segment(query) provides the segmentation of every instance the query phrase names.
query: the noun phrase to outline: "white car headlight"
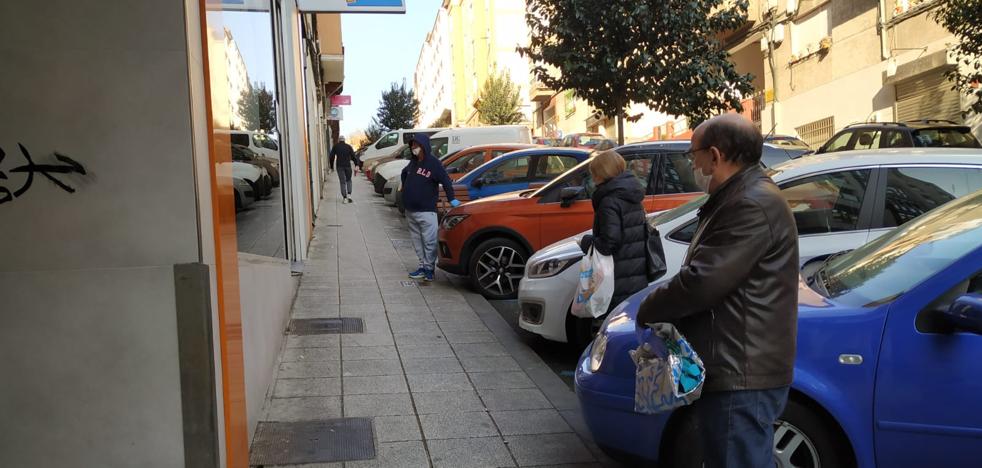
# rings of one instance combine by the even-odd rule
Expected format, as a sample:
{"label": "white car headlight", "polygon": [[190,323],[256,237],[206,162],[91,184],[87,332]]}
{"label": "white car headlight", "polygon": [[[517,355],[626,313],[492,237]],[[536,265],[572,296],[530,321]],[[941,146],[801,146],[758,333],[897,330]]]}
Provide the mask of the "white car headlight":
{"label": "white car headlight", "polygon": [[595,373],[600,369],[608,343],[608,337],[606,330],[602,330],[597,336],[594,341],[591,349],[589,366],[591,372]]}
{"label": "white car headlight", "polygon": [[545,278],[554,276],[565,270],[583,257],[581,256],[565,257],[545,259],[534,263],[527,267],[526,271],[529,278]]}
{"label": "white car headlight", "polygon": [[451,230],[470,215],[464,214],[459,215],[451,215],[447,216],[443,219],[441,227],[447,231]]}

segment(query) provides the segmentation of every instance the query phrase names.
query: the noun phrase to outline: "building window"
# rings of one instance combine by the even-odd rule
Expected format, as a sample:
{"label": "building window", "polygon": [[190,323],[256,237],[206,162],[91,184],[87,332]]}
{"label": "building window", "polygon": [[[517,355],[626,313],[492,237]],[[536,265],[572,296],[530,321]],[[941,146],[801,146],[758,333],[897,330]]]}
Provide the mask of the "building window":
{"label": "building window", "polygon": [[826,118],[805,124],[796,128],[799,138],[806,142],[811,148],[818,148],[834,135],[834,117],[831,116]]}
{"label": "building window", "polygon": [[823,40],[831,36],[831,32],[829,18],[829,8],[827,4],[810,14],[805,18],[791,24],[791,43],[792,53],[796,59],[801,59],[819,51]]}
{"label": "building window", "polygon": [[568,90],[563,93],[564,99],[564,107],[565,117],[569,117],[576,113],[576,95],[574,90]]}

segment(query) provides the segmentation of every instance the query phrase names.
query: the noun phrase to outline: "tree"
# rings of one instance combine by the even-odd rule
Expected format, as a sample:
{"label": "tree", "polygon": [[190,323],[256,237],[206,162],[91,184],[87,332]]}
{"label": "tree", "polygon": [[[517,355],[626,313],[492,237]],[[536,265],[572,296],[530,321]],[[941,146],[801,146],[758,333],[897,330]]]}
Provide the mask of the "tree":
{"label": "tree", "polygon": [[476,105],[480,121],[487,125],[504,125],[521,123],[525,118],[520,111],[521,102],[520,89],[509,77],[502,73],[495,72],[490,75],[485,82]]}
{"label": "tree", "polygon": [[[742,110],[741,97],[752,92],[752,75],[740,75],[729,60],[729,54],[721,45],[717,35],[743,26],[747,20],[748,0],[610,0],[602,2],[587,0],[528,0],[526,19],[530,28],[530,44],[518,50],[534,62],[533,73],[546,86],[559,90],[570,89],[604,115],[618,118],[618,138],[623,144],[623,117],[634,122],[642,116],[627,116],[631,103],[641,103],[666,114],[686,116],[693,125],[730,109]],[[558,70],[559,75],[550,72],[550,68]]]}
{"label": "tree", "polygon": [[935,14],[938,22],[957,38],[959,42],[952,50],[960,66],[948,72],[948,78],[954,82],[954,88],[968,96],[974,96],[975,100],[969,108],[976,113],[982,113],[982,89],[979,85],[982,80],[982,0],[949,0],[941,3]]}
{"label": "tree", "polygon": [[413,128],[419,114],[419,104],[412,89],[407,90],[405,84],[399,85],[392,83],[390,90],[382,93],[380,105],[372,124],[380,127],[385,131],[406,128]]}
{"label": "tree", "polygon": [[276,118],[275,99],[272,92],[267,89],[263,83],[256,82],[244,90],[241,95],[238,102],[240,115],[243,119],[246,130],[259,131],[263,131],[270,133],[275,132],[276,126]]}
{"label": "tree", "polygon": [[365,131],[365,143],[361,146],[366,146],[375,143],[387,130],[380,126],[375,118],[373,118],[372,122],[369,126]]}

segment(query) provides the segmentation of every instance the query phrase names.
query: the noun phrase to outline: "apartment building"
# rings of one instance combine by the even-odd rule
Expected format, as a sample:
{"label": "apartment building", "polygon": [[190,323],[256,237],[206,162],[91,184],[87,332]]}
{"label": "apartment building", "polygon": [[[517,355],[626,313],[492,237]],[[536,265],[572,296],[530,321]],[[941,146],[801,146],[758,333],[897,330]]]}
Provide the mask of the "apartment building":
{"label": "apartment building", "polygon": [[449,17],[446,9],[439,8],[433,26],[423,43],[414,74],[414,89],[420,104],[418,127],[445,127],[451,122],[454,109],[453,92],[454,79],[451,58],[450,32]]}

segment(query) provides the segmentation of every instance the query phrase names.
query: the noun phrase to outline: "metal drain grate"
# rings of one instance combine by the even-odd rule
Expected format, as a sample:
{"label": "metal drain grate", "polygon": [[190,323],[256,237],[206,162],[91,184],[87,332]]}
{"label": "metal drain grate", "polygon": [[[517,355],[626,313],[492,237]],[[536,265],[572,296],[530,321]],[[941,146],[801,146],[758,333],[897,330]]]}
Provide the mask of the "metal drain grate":
{"label": "metal drain grate", "polygon": [[402,287],[412,288],[416,287],[416,282],[414,281],[410,281],[406,280],[408,281],[402,281],[400,282]]}
{"label": "metal drain grate", "polygon": [[297,335],[336,334],[364,333],[364,321],[360,318],[346,318],[327,318],[295,319],[291,320],[288,330],[290,334]]}
{"label": "metal drain grate", "polygon": [[291,422],[259,422],[250,456],[250,466],[256,466],[334,462],[372,459],[376,457],[372,424],[369,418],[342,418],[319,421]]}

